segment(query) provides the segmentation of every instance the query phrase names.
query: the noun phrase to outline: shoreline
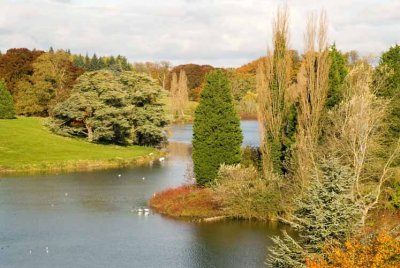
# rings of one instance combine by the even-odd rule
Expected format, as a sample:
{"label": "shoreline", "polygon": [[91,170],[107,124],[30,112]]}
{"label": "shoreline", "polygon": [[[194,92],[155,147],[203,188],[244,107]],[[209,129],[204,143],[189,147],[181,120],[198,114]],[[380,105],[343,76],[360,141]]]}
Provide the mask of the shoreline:
{"label": "shoreline", "polygon": [[56,163],[29,164],[16,168],[4,166],[0,166],[0,178],[8,175],[15,176],[43,174],[71,173],[76,172],[88,172],[100,170],[109,170],[127,167],[131,167],[147,165],[161,157],[166,155],[166,153],[160,151],[156,151],[147,155],[140,156],[130,159],[125,159],[119,158],[100,160],[73,160]]}

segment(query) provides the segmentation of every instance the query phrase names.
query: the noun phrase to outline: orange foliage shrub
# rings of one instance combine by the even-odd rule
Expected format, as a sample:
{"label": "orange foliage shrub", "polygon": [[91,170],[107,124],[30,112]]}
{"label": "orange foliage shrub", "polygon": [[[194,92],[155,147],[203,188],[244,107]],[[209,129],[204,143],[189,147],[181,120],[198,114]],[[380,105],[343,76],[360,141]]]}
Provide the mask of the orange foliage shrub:
{"label": "orange foliage shrub", "polygon": [[218,207],[217,203],[214,201],[213,192],[210,188],[202,188],[191,185],[186,185],[175,188],[172,188],[156,194],[153,198],[151,198],[149,203],[151,207],[159,213],[175,217],[185,217],[202,218],[218,216],[222,214]]}
{"label": "orange foliage shrub", "polygon": [[381,231],[379,234],[371,234],[364,238],[361,237],[352,239],[348,241],[342,246],[334,246],[325,250],[326,257],[325,259],[319,258],[307,260],[307,267],[312,268],[391,268],[400,267],[400,240],[394,236],[385,231]]}

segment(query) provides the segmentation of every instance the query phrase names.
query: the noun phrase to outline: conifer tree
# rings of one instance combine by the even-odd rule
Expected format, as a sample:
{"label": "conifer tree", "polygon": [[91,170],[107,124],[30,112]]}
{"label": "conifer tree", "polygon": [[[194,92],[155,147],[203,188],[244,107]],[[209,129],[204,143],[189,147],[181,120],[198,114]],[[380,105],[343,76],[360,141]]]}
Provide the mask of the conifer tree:
{"label": "conifer tree", "polygon": [[[390,113],[388,119],[389,132],[387,136],[387,143],[390,145],[397,141],[400,131],[400,45],[395,45],[389,49],[389,50],[382,54],[380,62],[375,75],[375,89],[378,89],[377,95],[385,98],[390,101]],[[378,85],[378,80],[385,80],[384,85]],[[400,159],[395,163],[400,165]]]}
{"label": "conifer tree", "polygon": [[218,170],[221,164],[227,164],[227,165],[239,163],[241,159],[241,146],[243,138],[240,126],[240,121],[234,107],[233,98],[230,91],[229,81],[225,73],[219,70],[209,73],[206,77],[204,89],[201,94],[201,100],[195,112],[193,131],[193,155],[194,171],[196,176],[197,184],[201,186],[206,186],[212,184],[217,176]]}
{"label": "conifer tree", "polygon": [[335,44],[330,47],[329,54],[329,58],[331,62],[329,73],[329,82],[328,93],[326,103],[326,107],[330,109],[332,108],[342,100],[343,96],[343,85],[346,77],[348,73],[347,62],[345,55],[338,51]]}
{"label": "conifer tree", "polygon": [[350,194],[355,178],[350,168],[342,165],[335,157],[330,157],[319,162],[319,167],[310,181],[309,187],[302,197],[297,200],[297,209],[294,214],[293,220],[290,222],[299,233],[299,238],[296,242],[284,233],[284,239],[274,237],[275,247],[270,250],[271,254],[269,261],[272,267],[303,267],[294,263],[303,263],[307,254],[320,253],[323,246],[335,241],[343,242],[356,228],[361,216],[358,208],[358,204],[353,201]]}
{"label": "conifer tree", "polygon": [[15,118],[15,112],[14,108],[13,99],[10,93],[6,88],[4,81],[0,80],[0,119],[10,119]]}

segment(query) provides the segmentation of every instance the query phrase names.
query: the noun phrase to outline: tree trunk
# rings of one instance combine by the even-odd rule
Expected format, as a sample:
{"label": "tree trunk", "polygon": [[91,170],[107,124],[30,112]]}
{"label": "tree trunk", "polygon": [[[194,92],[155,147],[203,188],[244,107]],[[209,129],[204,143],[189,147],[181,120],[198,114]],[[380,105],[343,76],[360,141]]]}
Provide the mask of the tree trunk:
{"label": "tree trunk", "polygon": [[91,125],[90,124],[86,124],[88,139],[89,142],[92,142],[93,140],[93,130]]}

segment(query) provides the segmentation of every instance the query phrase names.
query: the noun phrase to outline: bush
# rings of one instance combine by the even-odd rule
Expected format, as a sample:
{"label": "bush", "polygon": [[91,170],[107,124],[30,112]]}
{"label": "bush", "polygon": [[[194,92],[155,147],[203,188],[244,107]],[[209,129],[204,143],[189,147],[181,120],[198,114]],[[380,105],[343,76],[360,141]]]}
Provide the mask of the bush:
{"label": "bush", "polygon": [[175,188],[168,189],[155,195],[150,201],[149,203],[151,207],[160,213],[175,217],[185,217],[200,218],[220,216],[221,212],[213,198],[213,191],[209,188],[201,188],[191,185],[186,185]]}
{"label": "bush", "polygon": [[261,171],[262,167],[262,155],[259,147],[246,146],[246,147],[242,149],[242,159],[241,164],[246,167],[253,166],[257,168],[257,170]]}
{"label": "bush", "polygon": [[253,166],[243,167],[240,165],[222,165],[219,170],[218,176],[214,188],[216,201],[219,203],[225,215],[236,218],[255,219],[265,220],[270,219],[276,215],[279,210],[279,198],[277,192],[272,189],[272,187],[267,184],[266,180],[259,178],[257,170]]}

